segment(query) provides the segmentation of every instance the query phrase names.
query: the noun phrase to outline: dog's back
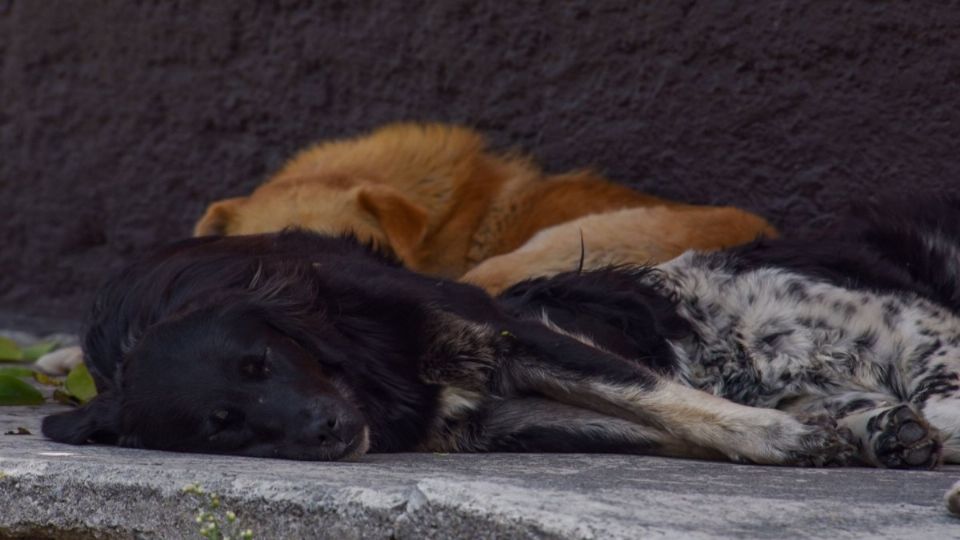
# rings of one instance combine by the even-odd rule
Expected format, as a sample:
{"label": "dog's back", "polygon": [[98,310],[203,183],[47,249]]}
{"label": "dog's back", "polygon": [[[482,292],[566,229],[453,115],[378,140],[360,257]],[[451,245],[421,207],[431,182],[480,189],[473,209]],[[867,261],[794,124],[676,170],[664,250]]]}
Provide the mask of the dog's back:
{"label": "dog's back", "polygon": [[[195,227],[195,235],[233,235],[275,232],[291,225],[331,235],[347,232],[391,250],[409,269],[454,279],[487,258],[516,250],[540,230],[585,216],[623,209],[658,206],[687,207],[613,182],[588,168],[560,174],[546,174],[529,158],[517,153],[491,150],[482,134],[461,126],[430,123],[401,123],[388,125],[363,136],[320,143],[301,152],[250,195],[221,200],[210,205]],[[710,248],[732,245],[740,223],[729,219],[717,226],[719,240],[708,242]],[[630,258],[633,251],[611,246],[611,257]],[[532,276],[519,266],[510,283]],[[666,228],[674,222],[667,217],[657,224]],[[682,239],[679,248],[697,247]],[[563,258],[563,253],[551,252],[546,257]],[[761,223],[757,233],[770,227],[755,216]],[[643,262],[649,262],[646,256],[659,250],[645,250]]]}
{"label": "dog's back", "polygon": [[728,263],[740,270],[766,266],[782,268],[851,288],[865,288],[880,291],[910,291],[960,313],[960,197],[930,197],[905,203],[892,201],[867,207],[841,220],[829,230],[795,239],[763,240],[732,250],[722,256]]}
{"label": "dog's back", "polygon": [[882,212],[876,209],[871,217],[871,226],[866,229],[862,236],[869,246],[890,264],[897,266],[909,275],[914,290],[930,289],[931,299],[956,311],[960,311],[960,197],[946,197],[920,204],[899,204]]}

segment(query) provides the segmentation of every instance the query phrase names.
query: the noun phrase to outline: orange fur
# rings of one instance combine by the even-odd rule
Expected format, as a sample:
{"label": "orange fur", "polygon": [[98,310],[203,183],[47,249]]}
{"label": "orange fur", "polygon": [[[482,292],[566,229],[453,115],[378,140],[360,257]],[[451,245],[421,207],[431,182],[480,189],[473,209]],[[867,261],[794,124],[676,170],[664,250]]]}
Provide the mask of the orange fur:
{"label": "orange fur", "polygon": [[587,215],[627,208],[679,204],[632,190],[627,187],[612,183],[591,171],[579,171],[551,177],[549,182],[538,183],[516,198],[510,206],[510,215],[503,220],[511,225],[505,228],[495,243],[494,253],[507,253],[519,247],[540,230]]}
{"label": "orange fur", "polygon": [[[628,208],[660,206],[687,207],[617,185],[588,170],[548,176],[527,157],[488,151],[485,139],[472,129],[441,124],[400,123],[383,127],[363,136],[320,143],[298,153],[282,169],[248,196],[222,200],[211,204],[194,229],[196,235],[261,233],[296,226],[327,233],[352,232],[361,239],[391,249],[410,269],[454,279],[486,259],[518,249],[541,230],[592,214]],[[713,246],[732,243],[734,224],[719,224]],[[528,271],[522,266],[517,266],[518,276]],[[670,228],[669,221],[658,226]]]}
{"label": "orange fur", "polygon": [[775,237],[777,232],[764,220],[753,214],[731,207],[659,206],[627,209],[586,216],[542,230],[516,250],[487,259],[462,276],[461,280],[478,285],[495,294],[524,279],[552,275],[577,269],[581,265],[586,271],[612,265],[653,264],[669,260],[688,250],[713,250],[745,243],[762,236]]}

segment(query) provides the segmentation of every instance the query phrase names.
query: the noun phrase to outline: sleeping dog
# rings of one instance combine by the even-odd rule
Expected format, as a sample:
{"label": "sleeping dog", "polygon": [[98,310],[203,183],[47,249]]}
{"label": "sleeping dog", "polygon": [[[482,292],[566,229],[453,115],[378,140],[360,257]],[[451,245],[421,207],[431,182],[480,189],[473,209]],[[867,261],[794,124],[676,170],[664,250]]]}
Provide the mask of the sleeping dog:
{"label": "sleeping dog", "polygon": [[845,238],[808,241],[766,241],[714,255],[691,253],[655,268],[617,268],[527,281],[506,291],[497,302],[470,286],[415,275],[349,240],[294,232],[273,236],[196,239],[171,246],[129,269],[102,289],[84,345],[101,395],[81,409],[46,418],[44,434],[65,443],[112,442],[128,446],[301,459],[353,458],[367,451],[468,451],[625,452],[783,464],[859,463],[887,467],[931,468],[941,461],[960,462],[958,380],[960,369],[960,203],[948,200],[846,226]]}
{"label": "sleeping dog", "polygon": [[[213,202],[195,226],[195,235],[240,235],[277,232],[291,226],[328,234],[349,233],[394,254],[408,269],[454,279],[488,258],[513,252],[542,230],[567,223],[576,238],[579,228],[608,257],[639,264],[659,263],[687,249],[717,249],[746,243],[761,235],[775,236],[776,232],[762,217],[736,208],[687,205],[646,194],[611,181],[588,169],[548,175],[530,158],[514,151],[493,151],[483,134],[467,127],[447,124],[406,122],[386,125],[362,136],[324,141],[301,151],[251,194]],[[536,240],[537,260],[522,256],[498,262],[495,274],[489,270],[472,276],[472,283],[501,291],[500,284],[513,284],[563,263],[566,240],[554,234]],[[621,215],[607,225],[596,216],[589,224],[570,222],[589,215],[602,215],[624,209],[636,209],[633,219]],[[630,229],[645,231],[644,242],[617,241],[622,234],[628,237]],[[591,239],[591,227],[604,236]],[[585,261],[588,268],[595,261],[592,256]]]}
{"label": "sleeping dog", "polygon": [[610,271],[527,282],[508,291],[503,301],[530,315],[538,314],[562,331],[582,333],[623,357],[651,360],[643,326],[636,324],[636,283],[654,288],[661,298],[672,300],[674,311],[664,310],[655,318],[678,317],[689,328],[669,338],[670,351],[658,357],[673,380],[749,406],[774,408],[797,414],[824,414],[836,420],[858,448],[857,462],[881,467],[933,468],[941,461],[960,463],[960,199],[941,199],[905,206],[890,205],[841,222],[837,229],[845,233],[791,241],[761,241],[745,247],[714,253],[688,253],[649,272]]}
{"label": "sleeping dog", "polygon": [[829,421],[734,403],[671,380],[677,366],[669,340],[686,335],[688,325],[674,314],[672,304],[641,280],[649,272],[611,273],[636,278],[629,295],[631,328],[639,348],[628,358],[587,344],[521,312],[513,299],[506,310],[477,287],[417,275],[349,239],[286,231],[278,235],[198,238],[172,245],[129,267],[99,292],[83,347],[100,395],[79,409],[45,418],[43,432],[52,439],[70,443],[103,442],[135,447],[313,460],[352,458],[367,452],[444,451],[622,452],[732,459],[759,463],[816,464],[844,461],[851,448]]}

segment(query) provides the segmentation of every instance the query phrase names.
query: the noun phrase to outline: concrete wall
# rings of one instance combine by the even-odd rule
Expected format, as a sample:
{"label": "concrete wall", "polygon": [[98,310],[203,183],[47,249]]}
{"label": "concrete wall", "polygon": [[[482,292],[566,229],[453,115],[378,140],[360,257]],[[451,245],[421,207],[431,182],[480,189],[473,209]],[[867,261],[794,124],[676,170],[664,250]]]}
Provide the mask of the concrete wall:
{"label": "concrete wall", "polygon": [[186,234],[208,200],[248,192],[297,147],[319,138],[355,133],[391,119],[429,119],[465,122],[487,130],[498,146],[517,145],[535,153],[550,170],[593,165],[619,180],[660,195],[705,203],[737,204],[765,214],[787,231],[829,221],[849,200],[868,198],[881,191],[960,191],[960,6],[959,2],[659,0],[644,1],[330,0],[315,6],[300,1],[156,2],[121,0],[0,0],[0,314],[22,326],[32,317],[69,320],[82,313],[95,285],[111,270],[148,247]]}

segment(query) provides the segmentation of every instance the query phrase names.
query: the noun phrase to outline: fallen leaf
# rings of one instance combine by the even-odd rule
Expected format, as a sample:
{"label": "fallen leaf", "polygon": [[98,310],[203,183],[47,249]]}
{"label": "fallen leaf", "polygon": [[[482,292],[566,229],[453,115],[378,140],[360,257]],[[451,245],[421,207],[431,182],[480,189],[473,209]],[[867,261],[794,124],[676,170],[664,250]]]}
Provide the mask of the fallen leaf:
{"label": "fallen leaf", "polygon": [[14,430],[12,430],[4,433],[4,435],[31,435],[32,433],[27,429],[23,427],[18,427]]}
{"label": "fallen leaf", "polygon": [[5,337],[0,337],[0,362],[14,362],[23,360],[23,353],[17,343],[10,339]]}
{"label": "fallen leaf", "polygon": [[6,367],[0,367],[0,375],[7,375],[20,378],[27,377],[31,377],[35,372],[31,369],[26,367],[12,366]]}
{"label": "fallen leaf", "polygon": [[8,375],[0,375],[0,405],[38,405],[44,402],[43,396],[39,391],[29,384],[15,377]]}
{"label": "fallen leaf", "polygon": [[72,396],[62,389],[59,388],[54,391],[52,395],[52,399],[57,402],[64,405],[75,406],[82,405],[76,398]]}
{"label": "fallen leaf", "polygon": [[41,372],[36,371],[32,372],[32,376],[35,381],[46,386],[59,387],[63,386],[64,382],[61,380],[55,379]]}
{"label": "fallen leaf", "polygon": [[58,348],[59,344],[56,340],[36,343],[22,349],[22,359],[28,361],[35,361],[44,355]]}
{"label": "fallen leaf", "polygon": [[81,363],[74,367],[67,376],[64,386],[64,388],[69,395],[75,398],[81,403],[85,403],[97,395],[95,384],[85,365]]}

